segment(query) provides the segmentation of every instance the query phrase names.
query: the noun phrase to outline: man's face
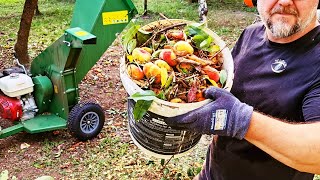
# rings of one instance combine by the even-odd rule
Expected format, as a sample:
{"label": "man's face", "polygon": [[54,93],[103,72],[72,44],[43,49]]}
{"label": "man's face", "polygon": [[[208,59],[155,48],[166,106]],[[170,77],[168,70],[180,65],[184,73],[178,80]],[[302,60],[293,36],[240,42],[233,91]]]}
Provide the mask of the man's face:
{"label": "man's face", "polygon": [[264,22],[267,27],[271,32],[273,37],[280,38],[285,38],[305,29],[315,19],[316,13],[316,8],[319,0],[258,0],[257,5],[258,10],[263,22]]}

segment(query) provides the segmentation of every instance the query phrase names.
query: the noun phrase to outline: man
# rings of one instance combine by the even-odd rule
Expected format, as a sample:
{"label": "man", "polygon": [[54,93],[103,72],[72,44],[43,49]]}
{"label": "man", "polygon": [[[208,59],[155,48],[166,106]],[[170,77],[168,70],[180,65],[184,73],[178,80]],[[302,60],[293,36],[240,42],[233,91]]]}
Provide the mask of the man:
{"label": "man", "polygon": [[[306,156],[306,166],[293,158],[301,152],[291,147],[296,147],[300,149],[303,144],[298,144],[302,137],[313,138],[309,131],[305,131],[308,125],[302,125],[296,126],[287,124],[277,120],[278,119],[292,123],[297,122],[307,122],[320,120],[320,28],[315,14],[319,0],[257,0],[258,10],[263,23],[250,26],[241,35],[232,52],[235,65],[234,84],[230,93],[218,88],[209,88],[205,93],[206,98],[211,98],[212,102],[198,109],[177,117],[169,118],[165,120],[169,125],[178,128],[192,130],[206,134],[215,134],[219,135],[216,141],[211,142],[203,169],[198,179],[218,179],[232,180],[236,179],[283,180],[291,179],[298,180],[313,179],[313,174],[305,173],[296,170],[290,167],[296,168],[302,171],[319,172],[312,157]],[[309,146],[304,147],[315,152],[320,151],[317,146]],[[318,127],[310,127],[315,131]],[[289,146],[293,149],[285,149]],[[301,126],[300,130],[296,129]]]}

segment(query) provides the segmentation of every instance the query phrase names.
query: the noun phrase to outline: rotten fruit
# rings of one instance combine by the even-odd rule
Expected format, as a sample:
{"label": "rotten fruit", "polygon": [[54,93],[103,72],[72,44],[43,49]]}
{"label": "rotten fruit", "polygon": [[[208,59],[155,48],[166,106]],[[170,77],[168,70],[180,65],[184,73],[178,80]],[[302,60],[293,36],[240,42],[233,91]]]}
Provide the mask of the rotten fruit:
{"label": "rotten fruit", "polygon": [[136,60],[137,62],[142,64],[150,61],[151,59],[151,54],[149,52],[142,48],[135,48],[132,52],[132,56],[133,60]]}
{"label": "rotten fruit", "polygon": [[207,65],[208,66],[203,67],[203,69],[201,69],[205,72],[204,73],[208,75],[208,77],[216,82],[218,82],[220,77],[219,78],[219,73],[217,69],[216,71],[216,69],[212,67]]}
{"label": "rotten fruit", "polygon": [[[227,73],[222,68],[224,58],[221,51],[224,47],[219,46],[213,41],[215,40],[197,26],[182,24],[175,25],[162,26],[161,24],[157,27],[143,29],[144,34],[148,34],[142,39],[135,39],[138,43],[131,53],[126,53],[127,72],[136,84],[145,90],[151,90],[156,94],[158,98],[174,103],[188,103],[197,102],[205,100],[203,91],[210,86],[224,87],[227,77]],[[137,38],[142,36],[132,35],[132,38]]]}
{"label": "rotten fruit", "polygon": [[153,83],[159,84],[161,81],[161,70],[158,66],[151,62],[149,62],[145,64],[143,68],[144,75],[146,76],[148,80],[151,80],[155,82]]}
{"label": "rotten fruit", "polygon": [[136,80],[140,80],[144,78],[144,74],[141,68],[134,64],[129,64],[127,67],[127,72],[132,79]]}
{"label": "rotten fruit", "polygon": [[184,41],[179,41],[173,45],[175,46],[173,47],[176,52],[182,55],[191,54],[193,54],[194,50],[193,48],[188,42]]}
{"label": "rotten fruit", "polygon": [[170,49],[163,49],[160,53],[159,58],[165,61],[171,66],[175,66],[177,64],[176,57],[175,53]]}

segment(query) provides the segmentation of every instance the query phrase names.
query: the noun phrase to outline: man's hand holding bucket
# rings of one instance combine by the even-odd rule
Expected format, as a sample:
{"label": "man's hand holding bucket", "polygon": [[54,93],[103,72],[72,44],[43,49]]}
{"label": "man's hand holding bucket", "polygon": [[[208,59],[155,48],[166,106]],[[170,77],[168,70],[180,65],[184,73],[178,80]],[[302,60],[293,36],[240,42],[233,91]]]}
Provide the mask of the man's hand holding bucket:
{"label": "man's hand holding bucket", "polygon": [[204,106],[192,111],[185,114],[165,119],[165,122],[170,126],[176,129],[182,129],[186,130],[195,131],[204,134],[214,134],[224,136],[235,137],[233,138],[243,139],[248,129],[250,121],[253,111],[253,107],[241,102],[234,96],[229,92],[220,88],[211,87],[204,92],[205,98],[213,100]]}

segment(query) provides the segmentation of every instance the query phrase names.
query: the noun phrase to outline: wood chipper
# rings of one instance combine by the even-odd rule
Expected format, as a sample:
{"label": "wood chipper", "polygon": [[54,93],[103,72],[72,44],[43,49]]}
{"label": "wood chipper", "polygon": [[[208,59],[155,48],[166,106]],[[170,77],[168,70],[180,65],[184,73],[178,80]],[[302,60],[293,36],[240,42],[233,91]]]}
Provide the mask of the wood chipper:
{"label": "wood chipper", "polygon": [[76,0],[71,26],[62,36],[32,61],[30,71],[28,71],[18,62],[19,67],[8,68],[1,71],[0,78],[0,115],[3,119],[7,119],[14,122],[13,126],[0,130],[0,138],[4,138],[22,131],[30,133],[37,133],[65,128],[67,127],[75,137],[81,140],[86,140],[95,137],[101,130],[104,124],[104,113],[100,105],[92,102],[83,103],[79,103],[79,92],[78,85],[87,73],[99,59],[116,38],[116,34],[121,32],[138,11],[130,0]]}

